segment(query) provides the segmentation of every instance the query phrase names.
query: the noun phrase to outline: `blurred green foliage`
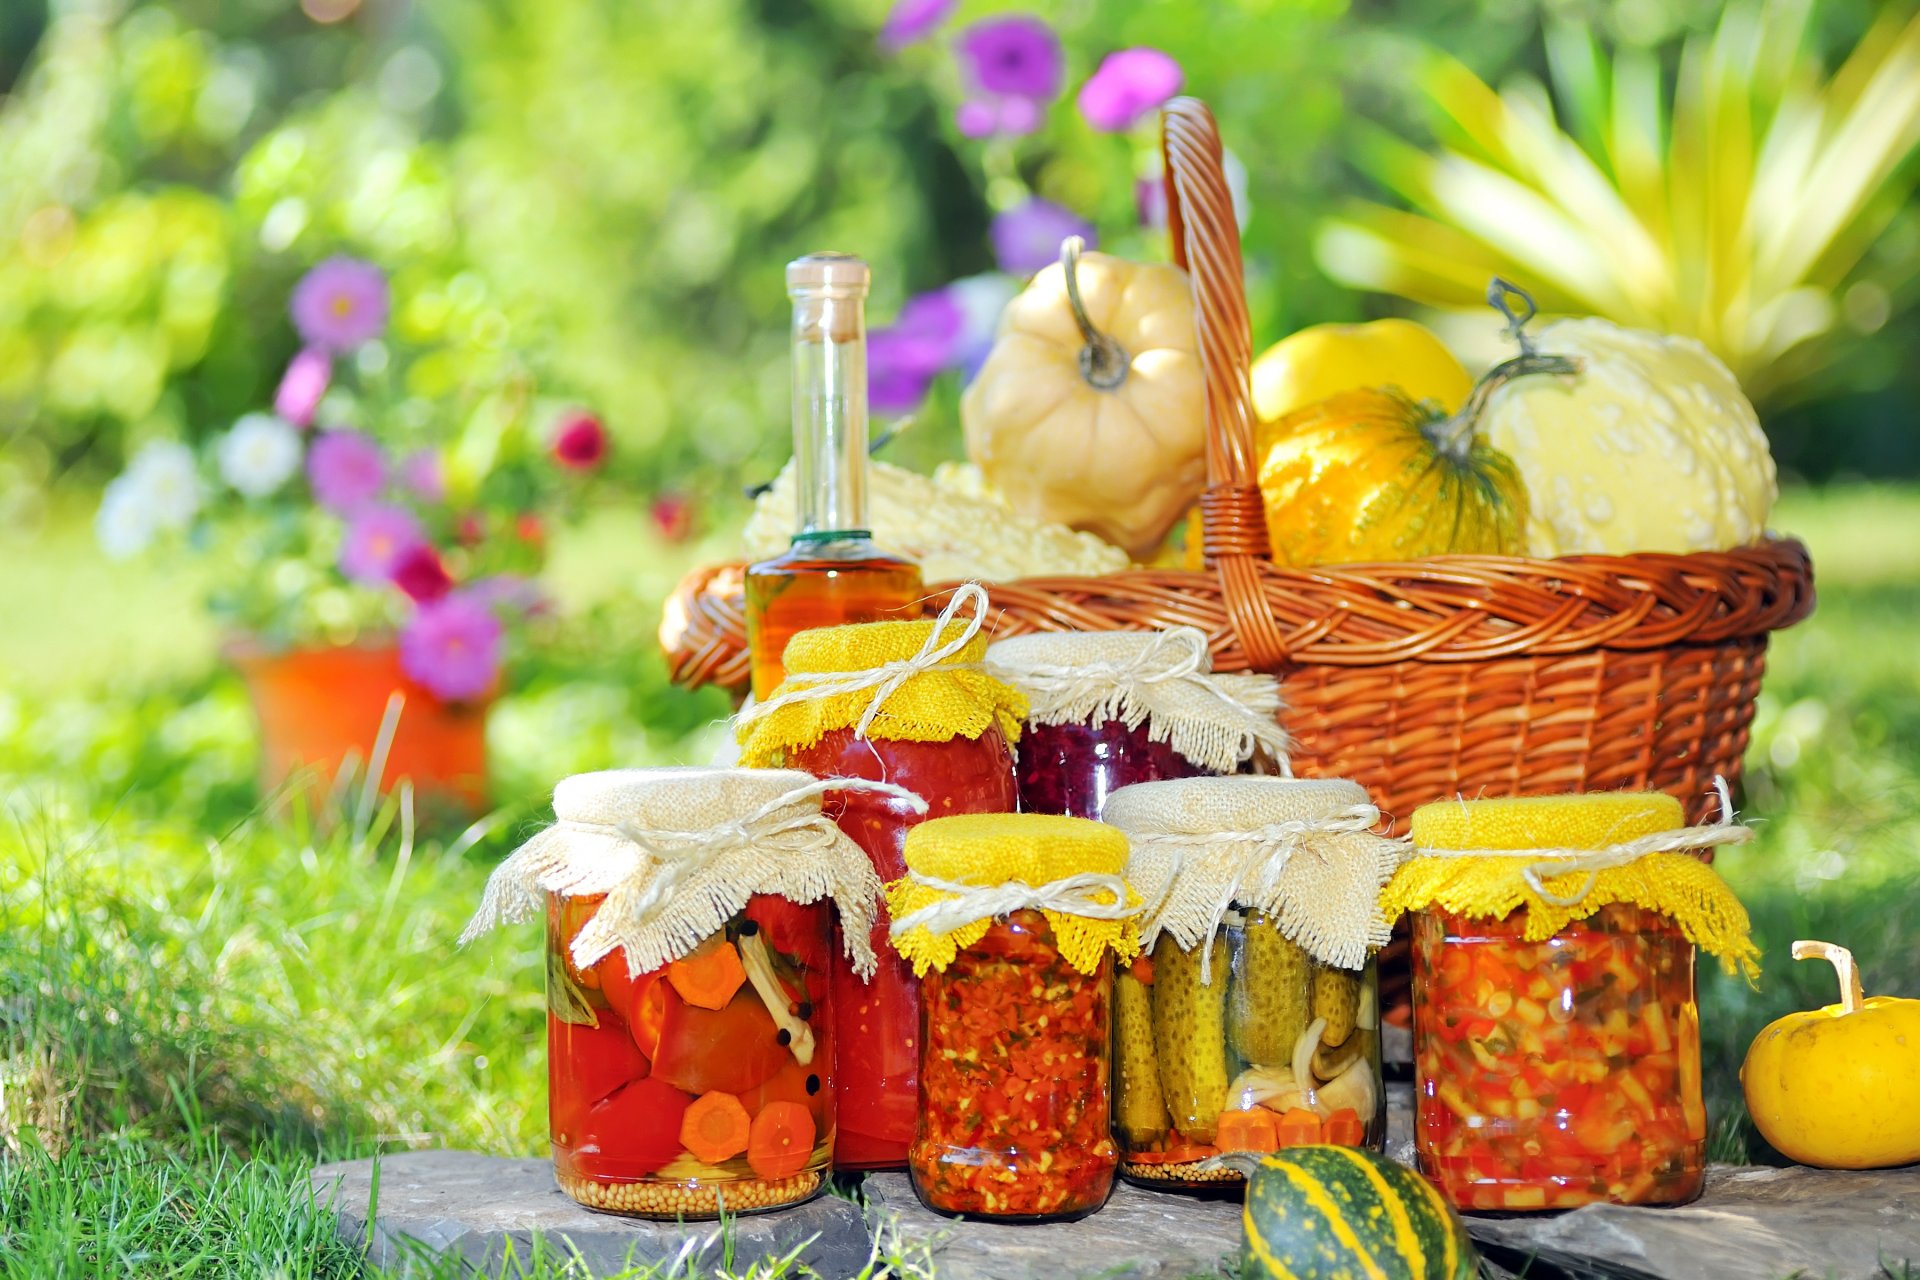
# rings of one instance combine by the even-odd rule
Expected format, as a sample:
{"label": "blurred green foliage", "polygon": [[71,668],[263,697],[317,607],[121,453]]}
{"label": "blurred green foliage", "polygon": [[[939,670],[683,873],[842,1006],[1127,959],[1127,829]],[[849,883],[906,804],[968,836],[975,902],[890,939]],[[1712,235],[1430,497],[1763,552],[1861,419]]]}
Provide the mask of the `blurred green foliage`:
{"label": "blurred green foliage", "polygon": [[[303,269],[337,251],[367,256],[393,273],[401,334],[443,354],[414,374],[411,393],[428,400],[524,366],[547,397],[591,405],[617,435],[616,477],[643,492],[719,493],[771,473],[784,456],[787,388],[782,263],[825,245],[858,250],[875,263],[874,320],[885,321],[909,294],[990,267],[986,221],[1012,190],[1031,190],[1094,218],[1108,247],[1161,256],[1157,235],[1139,230],[1132,184],[1155,164],[1151,137],[1095,134],[1072,107],[1072,93],[1108,50],[1147,43],[1175,55],[1248,173],[1248,281],[1259,342],[1303,324],[1393,308],[1330,282],[1309,249],[1319,225],[1356,193],[1377,194],[1352,162],[1370,129],[1419,137],[1426,110],[1411,72],[1424,48],[1443,46],[1491,83],[1544,71],[1543,23],[1579,19],[1616,44],[1653,50],[1670,65],[1679,36],[1713,26],[1721,6],[1694,0],[1210,0],[1205,5],[1104,0],[968,0],[933,38],[889,56],[874,41],[887,0],[435,0],[307,0],[14,0],[0,25],[0,458],[0,519],[35,518],[52,483],[107,475],[130,447],[151,436],[203,436],[264,403],[295,344],[283,300]],[[1844,351],[1809,402],[1781,421],[1789,468],[1920,466],[1920,445],[1888,415],[1914,398],[1913,314],[1896,309]],[[960,138],[951,118],[959,88],[947,38],[968,21],[1019,6],[1043,14],[1062,33],[1068,88],[1034,138],[985,145]],[[1815,10],[1814,41],[1827,55],[1850,46],[1869,22],[1872,0],[1828,0]],[[908,436],[915,462],[957,449],[951,378]]]}

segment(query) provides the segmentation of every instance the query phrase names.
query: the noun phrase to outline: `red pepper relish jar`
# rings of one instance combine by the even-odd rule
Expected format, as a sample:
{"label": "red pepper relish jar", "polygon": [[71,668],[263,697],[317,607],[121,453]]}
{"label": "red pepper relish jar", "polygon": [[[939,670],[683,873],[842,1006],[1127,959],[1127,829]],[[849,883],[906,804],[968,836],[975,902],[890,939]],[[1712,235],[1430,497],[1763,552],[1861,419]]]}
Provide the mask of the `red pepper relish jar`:
{"label": "red pepper relish jar", "polygon": [[1264,1153],[1290,1146],[1324,1144],[1384,1149],[1386,1121],[1375,954],[1391,934],[1379,905],[1380,891],[1405,856],[1406,843],[1380,835],[1381,815],[1354,781],[1246,777],[1160,781],[1122,788],[1106,804],[1105,819],[1130,839],[1129,882],[1150,906],[1142,922],[1143,957],[1116,977],[1116,1127],[1125,1178],[1146,1186],[1180,1189],[1239,1184],[1244,1176],[1213,1158],[1226,1151]]}
{"label": "red pepper relish jar", "polygon": [[[987,639],[978,633],[986,595],[979,587],[965,587],[936,621],[885,622],[809,630],[796,634],[785,650],[786,679],[760,708],[744,711],[739,727],[743,763],[894,783],[919,795],[921,806],[885,794],[856,792],[828,801],[842,828],[867,854],[883,882],[905,874],[903,850],[908,830],[928,816],[1010,812],[1016,807],[1012,744],[1018,738],[1024,703],[1017,691],[980,670]],[[918,1107],[919,984],[887,940],[884,910],[870,939],[880,966],[870,983],[842,968],[834,977],[839,1131],[835,1168],[865,1170],[905,1167]],[[957,616],[971,605],[971,619]]]}
{"label": "red pepper relish jar", "polygon": [[1387,912],[1411,911],[1416,1095],[1415,1146],[1422,1171],[1458,1208],[1545,1211],[1592,1203],[1669,1204],[1690,1201],[1702,1187],[1707,1132],[1694,975],[1695,944],[1750,974],[1757,958],[1744,909],[1707,862],[1680,852],[1746,838],[1751,833],[1730,823],[1688,829],[1676,800],[1659,792],[1597,794],[1439,802],[1416,809],[1410,825],[1415,854],[1382,895]]}
{"label": "red pepper relish jar", "polygon": [[854,970],[870,974],[875,962],[867,940],[881,887],[864,854],[821,809],[821,794],[831,787],[881,784],[822,782],[795,770],[663,769],[593,773],[565,779],[554,792],[555,821],[497,867],[466,937],[546,911],[550,1126],[556,1178],[564,1193],[592,1209],[655,1219],[706,1218],[797,1204],[820,1192],[830,1164],[835,1128],[830,974],[833,907],[847,920],[846,954]]}
{"label": "red pepper relish jar", "polygon": [[1037,633],[998,640],[987,651],[987,670],[1017,688],[1029,701],[1027,726],[1017,752],[1020,811],[1098,819],[1108,794],[1121,787],[1154,780],[1232,773],[1259,751],[1284,769],[1288,742],[1276,719],[1281,704],[1277,680],[1267,675],[1213,673],[1204,632],[1182,626],[1162,631]]}
{"label": "red pepper relish jar", "polygon": [[905,876],[888,886],[893,942],[924,982],[920,1066],[920,1114],[907,1168],[922,1204],[939,1213],[1030,1221],[1074,1219],[1098,1210],[1111,1190],[1117,1159],[1110,1124],[1112,958],[1137,955],[1137,898],[1125,883],[1126,839],[1102,824],[1056,815],[970,815],[929,821],[908,833]]}

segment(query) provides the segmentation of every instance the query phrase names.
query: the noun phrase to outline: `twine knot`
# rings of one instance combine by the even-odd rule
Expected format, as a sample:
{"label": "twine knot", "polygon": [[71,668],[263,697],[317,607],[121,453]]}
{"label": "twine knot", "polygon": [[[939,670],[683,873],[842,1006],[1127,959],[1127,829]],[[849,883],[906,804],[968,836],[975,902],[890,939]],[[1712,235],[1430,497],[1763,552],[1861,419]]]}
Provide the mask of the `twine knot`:
{"label": "twine knot", "polygon": [[1078,873],[1036,887],[1016,880],[985,886],[952,881],[908,870],[906,878],[914,883],[952,896],[893,920],[889,935],[897,940],[918,927],[935,934],[951,933],[979,921],[990,920],[1027,908],[1102,920],[1122,920],[1137,912],[1127,904],[1127,885],[1122,876],[1092,872]]}

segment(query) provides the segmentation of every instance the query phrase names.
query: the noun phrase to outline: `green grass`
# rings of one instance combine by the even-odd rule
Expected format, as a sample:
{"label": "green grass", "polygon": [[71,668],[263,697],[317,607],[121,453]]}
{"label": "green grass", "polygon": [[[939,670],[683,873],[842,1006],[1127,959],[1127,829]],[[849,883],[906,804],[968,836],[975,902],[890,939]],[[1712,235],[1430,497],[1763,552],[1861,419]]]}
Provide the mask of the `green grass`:
{"label": "green grass", "polygon": [[[544,1090],[540,976],[524,931],[452,946],[491,864],[542,817],[552,780],[575,769],[704,757],[723,702],[669,690],[652,644],[653,605],[684,554],[654,545],[615,515],[560,552],[570,614],[497,714],[491,733],[501,811],[479,829],[409,837],[391,805],[362,826],[319,823],[287,801],[254,793],[250,719],[240,688],[212,664],[212,634],[191,618],[179,577],[145,577],[100,564],[69,523],[30,543],[0,536],[0,594],[24,621],[0,636],[0,1275],[350,1275],[358,1260],[310,1211],[305,1173],[314,1161],[417,1146],[465,1146],[509,1155],[541,1152]],[[1757,988],[1703,970],[1703,1016],[1717,1159],[1769,1158],[1745,1122],[1734,1073],[1750,1038],[1778,1013],[1832,999],[1830,971],[1784,958],[1793,937],[1818,936],[1855,947],[1872,990],[1920,995],[1920,940],[1899,923],[1916,894],[1912,860],[1920,830],[1920,489],[1792,493],[1775,521],[1813,546],[1822,598],[1814,620],[1778,638],[1756,724],[1744,808],[1761,837],[1719,862],[1751,907],[1767,967]],[[508,1267],[508,1275],[579,1274],[550,1250]]]}

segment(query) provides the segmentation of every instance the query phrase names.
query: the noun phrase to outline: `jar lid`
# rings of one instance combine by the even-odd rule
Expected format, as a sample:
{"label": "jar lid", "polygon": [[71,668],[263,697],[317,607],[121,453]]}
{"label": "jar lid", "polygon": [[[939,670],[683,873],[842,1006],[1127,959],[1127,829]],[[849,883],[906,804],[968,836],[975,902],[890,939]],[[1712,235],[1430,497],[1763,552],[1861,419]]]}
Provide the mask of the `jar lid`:
{"label": "jar lid", "polygon": [[1273,676],[1250,673],[1213,673],[1206,634],[1191,626],[1154,631],[1043,632],[997,640],[986,652],[987,670],[1016,687],[1030,700],[1029,722],[1039,724],[1123,722],[1130,730],[1146,724],[1151,742],[1165,742],[1192,764],[1216,773],[1229,773],[1262,748],[1286,770],[1290,741],[1276,719],[1283,705],[1278,681]]}
{"label": "jar lid", "polygon": [[[960,737],[975,739],[997,727],[1010,744],[1017,740],[1027,704],[1021,693],[982,669],[988,641],[981,632],[988,608],[987,592],[976,584],[966,584],[957,591],[937,620],[864,623],[800,631],[789,642],[784,652],[785,678],[765,702],[743,708],[734,722],[744,765],[761,766],[783,762],[791,752],[813,746],[829,731],[851,728],[860,736],[887,741],[940,742]],[[970,619],[957,616],[966,606],[973,606]]]}
{"label": "jar lid", "polygon": [[1080,972],[1093,973],[1109,949],[1124,958],[1138,953],[1137,918],[1141,900],[1124,879],[1129,849],[1125,836],[1114,828],[1084,819],[1040,814],[974,814],[935,819],[909,829],[903,850],[908,875],[886,886],[894,946],[921,976],[930,968],[943,971],[960,949],[976,943],[995,919],[1023,909],[1039,909],[1053,928],[1062,956]]}
{"label": "jar lid", "polygon": [[897,786],[854,779],[818,779],[798,771],[707,768],[605,770],[566,778],[554,790],[555,822],[517,848],[490,876],[481,905],[460,938],[463,944],[498,925],[531,918],[543,909],[545,895],[606,897],[571,944],[572,961],[583,971],[623,947],[631,973],[642,974],[685,955],[725,925],[756,894],[776,895],[803,904],[830,897],[843,915],[846,953],[859,974],[870,977],[877,964],[868,939],[881,887],[866,854],[822,810],[822,796],[829,790],[878,790],[924,812],[924,800]]}
{"label": "jar lid", "polygon": [[1163,930],[1188,951],[1203,946],[1235,903],[1268,914],[1285,935],[1322,963],[1355,970],[1389,938],[1391,920],[1382,914],[1379,893],[1406,855],[1407,843],[1378,833],[1381,815],[1359,784],[1343,779],[1293,779],[1251,776],[1183,779],[1142,783],[1115,790],[1104,805],[1103,819],[1125,832],[1131,844],[1128,878],[1147,901],[1155,904],[1143,923],[1143,944],[1150,947]]}
{"label": "jar lid", "polygon": [[1523,906],[1527,912],[1522,937],[1539,942],[1610,904],[1629,904],[1670,917],[1692,942],[1719,958],[1727,970],[1756,973],[1758,954],[1744,907],[1710,864],[1688,852],[1751,839],[1750,828],[1736,824],[1725,780],[1716,779],[1722,806],[1721,822],[1688,827],[1678,800],[1663,793],[1627,792],[1443,801],[1419,807],[1410,819],[1414,857],[1400,869],[1381,897],[1389,914],[1434,907],[1468,918],[1502,919]]}

